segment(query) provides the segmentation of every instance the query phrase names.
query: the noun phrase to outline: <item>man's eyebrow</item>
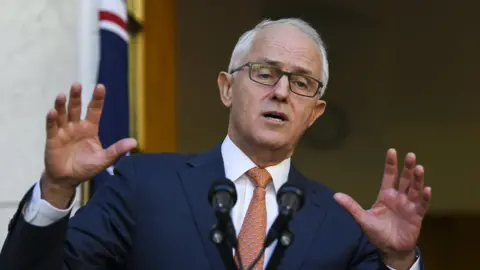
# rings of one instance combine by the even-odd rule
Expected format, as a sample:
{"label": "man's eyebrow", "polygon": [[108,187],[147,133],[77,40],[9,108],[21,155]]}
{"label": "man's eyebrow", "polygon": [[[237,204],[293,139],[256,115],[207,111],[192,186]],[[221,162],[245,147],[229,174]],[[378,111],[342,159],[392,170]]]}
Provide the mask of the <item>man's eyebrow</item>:
{"label": "man's eyebrow", "polygon": [[[290,71],[293,73],[302,74],[312,76],[312,72],[310,70],[297,66],[293,66],[293,69]],[[281,68],[282,67],[282,63],[278,61],[273,60],[268,58],[264,58],[260,59],[260,63],[261,62]]]}

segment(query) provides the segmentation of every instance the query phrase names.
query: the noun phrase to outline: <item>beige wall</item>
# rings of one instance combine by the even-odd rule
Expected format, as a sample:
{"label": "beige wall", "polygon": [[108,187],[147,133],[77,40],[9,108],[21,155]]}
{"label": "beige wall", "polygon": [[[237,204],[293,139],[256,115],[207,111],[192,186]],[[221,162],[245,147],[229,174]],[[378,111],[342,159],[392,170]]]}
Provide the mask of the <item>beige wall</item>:
{"label": "beige wall", "polygon": [[[331,80],[326,97],[327,101],[346,112],[349,119],[351,132],[344,143],[337,149],[319,149],[306,138],[302,140],[294,157],[295,164],[308,176],[332,187],[349,193],[368,206],[375,198],[381,179],[384,154],[388,147],[396,147],[402,156],[408,151],[414,151],[426,169],[426,179],[433,187],[434,196],[431,213],[450,211],[475,211],[480,209],[480,200],[476,196],[480,188],[476,164],[480,161],[478,138],[480,134],[480,94],[477,72],[480,55],[477,29],[480,19],[475,13],[479,5],[472,2],[469,6],[461,1],[445,1],[382,4],[378,1],[365,5],[347,6],[345,1],[320,1],[325,4],[311,4],[319,1],[299,1],[296,9],[301,11],[302,16],[316,26],[323,35],[329,48],[331,64]],[[225,136],[228,113],[221,105],[216,84],[216,77],[219,71],[227,67],[231,51],[239,35],[265,16],[287,15],[296,16],[300,13],[293,11],[282,1],[264,2],[264,6],[253,0],[231,3],[215,0],[204,1],[180,0],[178,4],[178,65],[177,70],[178,86],[179,150],[183,152],[199,151],[213,146]],[[321,119],[309,136],[326,132],[333,127],[327,119]]]}
{"label": "beige wall", "polygon": [[45,115],[52,105],[56,94],[67,91],[70,84],[76,79],[76,27],[77,1],[51,0],[7,0],[2,2],[0,10],[0,35],[2,39],[0,46],[0,148],[2,152],[0,159],[0,248],[7,233],[7,225],[17,207],[18,203],[24,194],[33,183],[39,179],[43,166],[43,162]]}

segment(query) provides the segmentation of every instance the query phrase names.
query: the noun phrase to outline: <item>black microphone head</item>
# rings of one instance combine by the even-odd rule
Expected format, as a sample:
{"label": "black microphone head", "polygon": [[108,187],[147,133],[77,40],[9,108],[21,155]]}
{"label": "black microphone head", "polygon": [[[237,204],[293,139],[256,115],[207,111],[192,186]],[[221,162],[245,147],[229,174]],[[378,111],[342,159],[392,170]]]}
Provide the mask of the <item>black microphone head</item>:
{"label": "black microphone head", "polygon": [[303,189],[297,186],[290,183],[285,183],[281,187],[277,193],[277,202],[280,208],[284,208],[286,207],[295,212],[301,209],[304,205],[305,197]]}
{"label": "black microphone head", "polygon": [[213,206],[213,202],[216,196],[221,193],[227,193],[229,194],[232,201],[232,207],[236,204],[237,200],[237,196],[236,189],[234,183],[230,180],[226,178],[222,178],[214,181],[211,186],[208,193],[208,200],[211,206],[212,204]]}

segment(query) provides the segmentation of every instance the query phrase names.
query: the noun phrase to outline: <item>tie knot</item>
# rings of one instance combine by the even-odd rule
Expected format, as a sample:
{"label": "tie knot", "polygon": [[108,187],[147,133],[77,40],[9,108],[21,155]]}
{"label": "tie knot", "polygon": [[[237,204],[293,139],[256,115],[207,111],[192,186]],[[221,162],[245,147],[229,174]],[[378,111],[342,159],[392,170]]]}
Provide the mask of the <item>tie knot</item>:
{"label": "tie knot", "polygon": [[256,167],[251,169],[246,173],[248,177],[252,180],[256,187],[259,187],[265,189],[268,184],[272,181],[272,178],[270,174],[266,169]]}

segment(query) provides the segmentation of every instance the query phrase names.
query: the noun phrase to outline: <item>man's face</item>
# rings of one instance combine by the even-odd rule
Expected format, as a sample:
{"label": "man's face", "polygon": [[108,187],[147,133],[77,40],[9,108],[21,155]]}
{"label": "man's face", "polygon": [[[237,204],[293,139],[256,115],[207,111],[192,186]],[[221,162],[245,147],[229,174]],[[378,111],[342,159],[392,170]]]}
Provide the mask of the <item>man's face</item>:
{"label": "man's face", "polygon": [[[229,89],[226,93],[227,97],[222,96],[222,100],[226,106],[231,107],[230,124],[229,131],[231,136],[240,138],[259,147],[266,147],[272,150],[284,148],[292,151],[300,137],[309,126],[324,112],[325,102],[319,99],[318,95],[311,97],[301,96],[291,92],[287,76],[283,76],[275,86],[268,86],[252,81],[249,76],[249,67],[245,67],[234,73],[233,77],[229,77],[230,84]],[[307,35],[294,27],[282,25],[272,25],[257,33],[247,58],[242,64],[249,62],[258,62],[272,64],[287,72],[301,72],[322,82],[322,59],[317,46]]]}

